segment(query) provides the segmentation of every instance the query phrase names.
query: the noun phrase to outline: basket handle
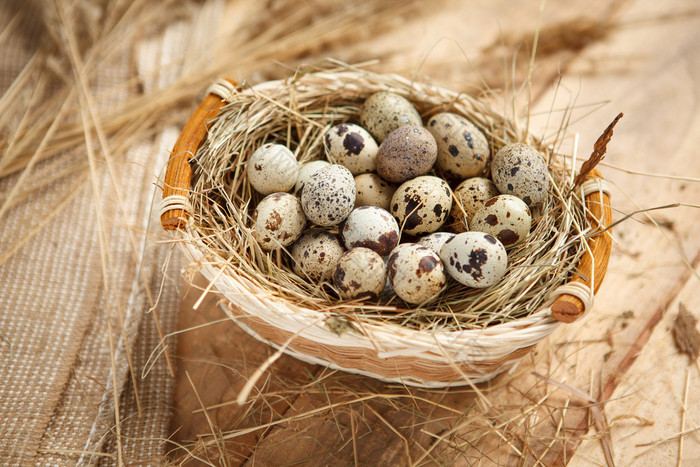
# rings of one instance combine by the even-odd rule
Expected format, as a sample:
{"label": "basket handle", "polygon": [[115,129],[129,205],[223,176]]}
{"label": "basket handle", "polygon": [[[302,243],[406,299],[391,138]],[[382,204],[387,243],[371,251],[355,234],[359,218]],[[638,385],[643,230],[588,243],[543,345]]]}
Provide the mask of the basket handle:
{"label": "basket handle", "polygon": [[[602,283],[606,273],[612,246],[612,236],[609,228],[612,223],[612,211],[610,203],[610,195],[604,191],[594,191],[585,197],[587,212],[587,220],[591,226],[600,226],[600,232],[588,238],[587,243],[590,250],[585,252],[577,267],[578,272],[574,275],[569,283],[577,282],[585,286],[595,294]],[[563,294],[557,298],[551,307],[553,317],[562,323],[571,323],[580,317],[585,312],[585,306],[581,299],[569,294]],[[587,175],[586,180],[602,179],[601,173],[594,169]]]}
{"label": "basket handle", "polygon": [[[172,150],[171,157],[168,162],[163,187],[163,202],[160,217],[162,228],[167,231],[175,230],[183,227],[187,224],[188,214],[182,200],[187,200],[191,180],[192,168],[189,163],[206,136],[211,120],[217,116],[225,102],[220,96],[210,90],[186,123]],[[228,78],[226,81],[237,88],[239,84]]]}

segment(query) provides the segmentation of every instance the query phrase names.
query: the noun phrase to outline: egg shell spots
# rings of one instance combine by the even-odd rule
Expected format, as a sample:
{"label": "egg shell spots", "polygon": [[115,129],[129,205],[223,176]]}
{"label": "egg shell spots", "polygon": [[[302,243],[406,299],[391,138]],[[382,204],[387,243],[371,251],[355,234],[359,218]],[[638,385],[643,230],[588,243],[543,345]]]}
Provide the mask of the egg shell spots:
{"label": "egg shell spots", "polygon": [[331,159],[349,169],[353,175],[362,173],[375,171],[376,167],[376,159],[378,151],[378,145],[370,133],[366,130],[358,125],[350,123],[344,123],[331,127],[324,137],[326,152]]}
{"label": "egg shell spots", "polygon": [[500,149],[493,158],[491,176],[493,181],[501,193],[514,195],[522,199],[530,207],[538,205],[546,199],[549,186],[547,163],[537,149],[529,145],[521,143],[512,143]]}
{"label": "egg shell spots", "polygon": [[504,246],[494,236],[481,232],[463,232],[448,240],[441,249],[440,257],[445,267],[447,274],[460,283],[473,288],[485,288],[495,285],[503,278],[507,269],[507,253]]}
{"label": "egg shell spots", "polygon": [[322,160],[314,160],[312,161],[306,162],[300,166],[296,182],[294,188],[294,194],[297,196],[301,196],[301,192],[305,183],[311,175],[322,168],[332,165],[328,161]]}
{"label": "egg shell spots", "polygon": [[370,173],[357,175],[355,178],[356,190],[356,207],[365,206],[375,206],[380,207],[388,211],[390,207],[391,198],[396,190],[397,186],[386,181],[376,174]]}
{"label": "egg shell spots", "polygon": [[383,260],[376,252],[364,247],[358,247],[347,251],[341,256],[333,275],[333,283],[341,296],[346,299],[367,297],[375,298],[384,290],[386,283],[386,266]]}
{"label": "egg shell spots", "polygon": [[340,258],[345,251],[338,238],[330,232],[318,228],[314,228],[304,232],[294,244],[292,248],[291,255],[293,259],[293,270],[300,276],[306,278],[314,283],[330,280]]}
{"label": "egg shell spots", "polygon": [[387,181],[394,183],[400,183],[418,176],[428,173],[437,159],[437,145],[433,136],[424,127],[410,126],[403,126],[391,132],[380,145],[376,160],[376,169],[378,174]]}
{"label": "egg shell spots", "polygon": [[361,110],[360,117],[360,125],[371,133],[379,144],[393,131],[398,128],[405,125],[422,126],[422,120],[420,115],[409,100],[398,94],[390,92],[378,92],[367,98]]}
{"label": "egg shell spots", "polygon": [[420,238],[417,243],[418,244],[425,247],[430,249],[439,255],[442,247],[448,240],[455,236],[455,233],[449,232],[435,232]]}
{"label": "egg shell spots", "polygon": [[268,195],[276,192],[286,192],[290,190],[295,186],[299,170],[299,165],[293,153],[285,146],[279,144],[267,143],[255,150],[248,160],[246,167],[246,172],[247,178],[252,187],[258,192],[264,195]]}
{"label": "egg shell spots", "polygon": [[398,245],[400,236],[399,227],[394,217],[387,211],[381,208],[373,206],[365,206],[354,209],[350,214],[346,220],[342,230],[342,235],[345,246],[349,249],[357,247],[366,247],[376,252],[381,256],[386,256]]}
{"label": "egg shell spots", "polygon": [[457,233],[468,231],[471,220],[476,212],[483,207],[486,201],[500,194],[494,183],[489,179],[482,177],[472,177],[461,182],[454,191],[454,200],[450,216],[450,227]]}
{"label": "egg shell spots", "polygon": [[391,212],[397,220],[404,233],[412,235],[437,231],[443,224],[449,215],[452,205],[452,196],[448,185],[443,179],[433,176],[421,176],[404,183],[397,189],[392,198],[391,205]]}
{"label": "egg shell spots", "polygon": [[252,222],[252,235],[264,250],[273,250],[290,245],[300,236],[306,224],[306,220],[299,199],[288,193],[273,193],[261,200],[253,213]]}
{"label": "egg shell spots", "polygon": [[399,245],[390,253],[387,265],[388,276],[394,291],[401,299],[410,304],[416,304],[423,303],[437,296],[444,289],[446,282],[446,278],[443,265],[438,255],[430,249],[415,243],[405,243]]}
{"label": "egg shell spots", "polygon": [[524,201],[513,195],[502,194],[488,200],[482,208],[474,215],[471,226],[472,230],[483,232],[494,236],[506,247],[517,244],[526,239],[530,231],[532,219],[530,211]]}
{"label": "egg shell spots", "polygon": [[351,212],[355,203],[356,191],[354,178],[348,169],[338,164],[334,164],[320,169],[310,176],[306,182],[302,191],[301,202],[306,217],[312,222],[320,226],[328,226],[340,224]]}
{"label": "egg shell spots", "polygon": [[437,114],[430,119],[426,127],[434,137],[437,143],[438,151],[436,166],[447,176],[454,179],[461,179],[478,176],[485,172],[490,158],[490,151],[487,138],[476,126],[464,117],[453,113],[444,112]]}

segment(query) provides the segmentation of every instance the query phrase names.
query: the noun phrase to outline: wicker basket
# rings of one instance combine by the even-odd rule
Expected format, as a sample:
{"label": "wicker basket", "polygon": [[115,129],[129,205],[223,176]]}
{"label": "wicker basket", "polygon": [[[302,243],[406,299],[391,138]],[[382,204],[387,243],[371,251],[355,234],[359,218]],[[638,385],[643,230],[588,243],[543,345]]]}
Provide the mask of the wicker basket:
{"label": "wicker basket", "polygon": [[[209,128],[224,105],[243,94],[260,95],[280,87],[300,89],[305,86],[305,76],[296,76],[291,80],[266,82],[251,89],[241,89],[232,81],[218,81],[209,91],[184,128],[174,148],[166,173],[161,210],[161,221],[164,229],[173,232],[191,260],[200,265],[202,273],[225,299],[222,305],[227,314],[252,336],[304,361],[403,384],[427,387],[441,387],[482,382],[511,369],[539,342],[548,336],[563,322],[572,322],[592,306],[593,298],[604,278],[610,253],[611,237],[607,229],[613,222],[609,197],[599,173],[594,170],[582,187],[586,208],[585,216],[595,234],[587,237],[588,249],[577,264],[570,264],[570,281],[551,292],[539,309],[525,317],[479,329],[421,331],[391,324],[358,321],[308,308],[304,304],[285,299],[231,266],[210,261],[202,245],[202,234],[191,228],[190,181],[192,174],[191,160],[207,137]],[[314,84],[332,100],[334,95],[350,86],[368,95],[379,90],[393,90],[425,105],[459,113],[465,105],[474,106],[474,100],[447,89],[428,84],[419,84],[398,76],[382,75],[351,69],[314,72]],[[339,332],[338,325],[344,326],[347,332]]]}

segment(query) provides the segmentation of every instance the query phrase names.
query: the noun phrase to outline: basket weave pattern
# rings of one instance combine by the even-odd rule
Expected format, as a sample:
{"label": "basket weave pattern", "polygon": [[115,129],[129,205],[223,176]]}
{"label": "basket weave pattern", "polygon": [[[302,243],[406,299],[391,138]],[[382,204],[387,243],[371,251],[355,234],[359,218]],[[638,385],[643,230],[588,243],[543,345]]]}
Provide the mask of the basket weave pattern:
{"label": "basket weave pattern", "polygon": [[[199,264],[203,274],[226,299],[222,305],[226,313],[251,335],[305,361],[385,380],[426,387],[440,387],[482,382],[511,369],[539,342],[552,333],[567,318],[556,320],[551,309],[564,303],[573,320],[591,307],[593,295],[603,280],[610,249],[610,234],[604,233],[588,238],[589,249],[578,266],[579,274],[573,275],[568,285],[552,292],[536,311],[524,317],[480,329],[418,331],[398,325],[350,319],[349,314],[324,313],[287,299],[238,271],[236,265],[214,261],[203,246],[207,240],[188,221],[188,206],[180,197],[187,195],[190,174],[175,159],[188,161],[201,145],[204,136],[190,137],[188,131],[182,131],[186,146],[177,146],[169,169],[188,183],[173,182],[174,178],[166,176],[162,217],[164,228],[179,227],[175,235],[184,240],[181,244],[194,264]],[[447,108],[458,113],[479,112],[480,101],[468,99],[453,91],[432,85],[419,84],[398,76],[377,75],[348,71],[314,73],[314,92],[329,95],[356,90],[367,94],[388,89],[399,92],[428,107]],[[260,97],[290,83],[271,81],[239,92],[229,85],[221,85],[216,94],[209,94],[202,105],[207,111],[196,113],[188,124],[200,131],[225,102],[237,101],[238,94],[252,93]],[[584,193],[590,227],[604,229],[612,223],[608,195],[599,184],[590,182]],[[515,138],[515,129],[506,122],[490,120],[484,107],[484,120],[475,122],[483,128],[503,124],[500,132],[508,137]],[[302,76],[293,86],[294,90],[309,92]],[[346,326],[342,333],[332,326],[332,320],[344,322]],[[245,125],[241,123],[231,131],[244,131]],[[599,180],[597,172],[592,172],[592,181]],[[256,119],[258,115],[246,115],[247,119]]]}

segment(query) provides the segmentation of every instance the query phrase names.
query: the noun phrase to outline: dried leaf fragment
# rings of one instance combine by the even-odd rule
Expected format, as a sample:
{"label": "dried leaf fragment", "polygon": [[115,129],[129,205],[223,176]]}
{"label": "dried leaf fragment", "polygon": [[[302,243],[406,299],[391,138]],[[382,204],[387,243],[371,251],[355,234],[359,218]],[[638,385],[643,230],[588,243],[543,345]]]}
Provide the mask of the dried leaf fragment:
{"label": "dried leaf fragment", "polygon": [[695,317],[686,307],[682,302],[679,306],[679,312],[672,329],[674,340],[679,351],[688,355],[694,362],[700,353],[700,333],[696,328],[697,320]]}
{"label": "dried leaf fragment", "polygon": [[579,173],[574,181],[574,186],[577,186],[584,182],[586,177],[604,157],[607,150],[607,146],[613,135],[613,130],[618,121],[625,115],[621,112],[615,118],[608,126],[597,140],[592,153],[588,160],[583,163]]}

